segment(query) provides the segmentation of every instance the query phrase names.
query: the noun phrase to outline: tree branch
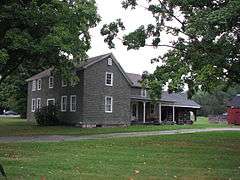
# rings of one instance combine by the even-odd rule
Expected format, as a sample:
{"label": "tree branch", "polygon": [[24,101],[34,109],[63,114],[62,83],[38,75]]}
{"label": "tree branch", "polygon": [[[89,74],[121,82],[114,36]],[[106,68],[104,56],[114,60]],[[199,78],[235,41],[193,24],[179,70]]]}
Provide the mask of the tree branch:
{"label": "tree branch", "polygon": [[183,22],[178,18],[174,15],[170,13],[170,12],[167,8],[161,1],[162,0],[158,0],[161,6],[163,6],[165,10],[166,10],[168,14],[178,21],[183,27],[185,26]]}

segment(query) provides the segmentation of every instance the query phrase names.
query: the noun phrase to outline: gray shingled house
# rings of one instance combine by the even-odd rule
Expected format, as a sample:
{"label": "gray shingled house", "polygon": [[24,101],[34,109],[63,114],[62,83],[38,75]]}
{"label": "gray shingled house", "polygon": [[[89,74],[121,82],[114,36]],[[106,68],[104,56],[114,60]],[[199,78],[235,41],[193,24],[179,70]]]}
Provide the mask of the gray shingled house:
{"label": "gray shingled house", "polygon": [[161,99],[157,102],[153,103],[150,98],[146,90],[141,87],[140,81],[142,77],[138,74],[126,73],[113,55],[111,53],[87,59],[76,67],[76,73],[79,78],[77,83],[65,81],[59,77],[54,76],[54,75],[50,68],[28,79],[28,98],[27,117],[28,121],[34,121],[34,114],[35,110],[49,104],[54,104],[59,107],[61,119],[64,123],[75,124],[82,124],[83,127],[89,127],[115,125],[128,125],[132,122],[139,123],[160,122],[189,123],[190,119],[190,111],[194,114],[196,119],[196,110],[201,107],[195,102],[189,99],[183,94],[171,93],[163,92]]}

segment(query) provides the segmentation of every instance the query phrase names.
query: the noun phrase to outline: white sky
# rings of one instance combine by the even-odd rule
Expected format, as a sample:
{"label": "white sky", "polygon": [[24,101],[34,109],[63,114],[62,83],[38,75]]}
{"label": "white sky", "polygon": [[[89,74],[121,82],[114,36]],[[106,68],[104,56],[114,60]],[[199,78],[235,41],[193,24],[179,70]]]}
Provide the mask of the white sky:
{"label": "white sky", "polygon": [[[137,73],[142,74],[142,72],[146,70],[152,73],[157,65],[158,64],[151,64],[150,59],[157,57],[167,51],[167,48],[159,48],[155,49],[151,47],[146,47],[139,50],[133,50],[127,51],[126,47],[123,46],[119,40],[115,40],[116,48],[114,49],[109,49],[107,44],[104,42],[104,38],[100,34],[100,30],[103,24],[107,24],[119,18],[121,18],[126,28],[126,33],[134,30],[138,27],[143,24],[148,24],[154,21],[151,14],[142,8],[134,10],[126,10],[122,8],[121,4],[121,0],[96,0],[98,9],[98,12],[102,18],[101,23],[95,28],[91,30],[92,42],[92,48],[88,52],[89,57],[100,55],[106,53],[112,52],[115,56],[126,72]],[[169,41],[169,37],[166,35],[162,42],[163,44]]]}

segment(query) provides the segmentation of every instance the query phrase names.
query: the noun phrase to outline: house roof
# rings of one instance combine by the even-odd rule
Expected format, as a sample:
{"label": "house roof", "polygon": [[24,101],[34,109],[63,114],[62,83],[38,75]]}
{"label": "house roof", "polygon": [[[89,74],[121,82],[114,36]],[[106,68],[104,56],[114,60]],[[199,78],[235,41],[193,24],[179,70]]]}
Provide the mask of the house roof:
{"label": "house roof", "polygon": [[50,69],[47,69],[37,74],[26,80],[26,81],[30,81],[42,78],[42,77],[46,77],[51,75],[51,70],[52,72],[53,68],[48,68]]}
{"label": "house roof", "polygon": [[[76,66],[77,69],[86,68],[86,67],[95,63],[101,60],[110,55],[111,55],[111,53],[107,53],[109,54],[106,54],[90,58],[86,59],[88,60],[82,61],[77,65]],[[26,80],[26,81],[30,81],[45,77],[50,76],[51,74],[51,70],[52,72],[53,68],[48,68],[50,69],[47,69],[37,74]]]}
{"label": "house roof", "polygon": [[240,107],[240,94],[237,95],[230,100],[227,104],[227,106],[232,107]]}
{"label": "house roof", "polygon": [[[199,104],[192,100],[188,99],[186,95],[183,93],[168,93],[167,91],[163,91],[161,97],[160,101],[164,106],[167,105],[173,105],[177,107],[195,108],[198,109],[202,107]],[[134,96],[130,98],[135,99],[139,99],[143,101],[149,101],[151,100],[150,97],[143,97],[140,95],[138,96]]]}
{"label": "house roof", "polygon": [[173,102],[175,106],[184,107],[201,108],[201,106],[197,103],[194,101],[187,98],[186,94],[182,93],[169,93],[165,91],[162,93],[161,100],[162,101],[164,101]]}
{"label": "house roof", "polygon": [[133,86],[138,87],[142,87],[140,81],[142,80],[142,76],[138,74],[128,73],[126,73],[130,80],[132,81],[133,85]]}
{"label": "house roof", "polygon": [[[76,70],[85,69],[92,65],[93,65],[98,62],[110,56],[123,75],[132,87],[132,82],[129,78],[128,76],[123,69],[116,59],[112,53],[109,53],[98,56],[94,56],[96,57],[89,58],[84,61],[82,61],[76,65]],[[37,74],[26,80],[26,81],[30,81],[45,77],[51,75],[51,70],[52,72],[53,68],[48,68],[50,69],[44,70],[44,71]]]}

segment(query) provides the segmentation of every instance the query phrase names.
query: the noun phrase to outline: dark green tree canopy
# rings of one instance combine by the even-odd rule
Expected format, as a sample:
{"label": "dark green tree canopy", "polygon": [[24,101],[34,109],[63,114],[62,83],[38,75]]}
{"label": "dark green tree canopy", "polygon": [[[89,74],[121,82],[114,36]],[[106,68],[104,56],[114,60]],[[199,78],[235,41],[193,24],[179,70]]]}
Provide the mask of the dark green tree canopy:
{"label": "dark green tree canopy", "polygon": [[[164,85],[168,85],[169,91],[181,91],[186,83],[188,86],[190,96],[200,89],[204,91],[212,91],[219,84],[223,83],[227,86],[240,82],[240,0],[146,0],[147,7],[143,7],[139,0],[125,0],[121,2],[124,9],[130,8],[133,10],[138,7],[144,8],[151,13],[156,22],[148,25],[142,25],[134,31],[122,37],[123,44],[129,49],[138,49],[143,47],[150,46],[161,49],[161,47],[170,47],[171,49],[162,56],[157,57],[152,60],[157,62],[162,61],[163,65],[156,68],[155,72],[146,79],[145,84],[149,87],[153,98],[158,98],[160,94],[161,89]],[[124,26],[120,19],[108,25],[104,25],[101,32],[110,48],[114,48],[114,38],[118,36],[119,30],[124,30]],[[168,44],[162,44],[163,30],[178,39]]]}
{"label": "dark green tree canopy", "polygon": [[2,0],[0,3],[0,83],[6,78],[14,72],[21,72],[21,69],[36,69],[41,68],[54,67],[63,74],[67,75],[73,64],[75,62],[86,58],[86,53],[90,46],[90,40],[89,29],[96,26],[100,19],[98,15],[94,0],[50,0],[46,1],[40,0]]}

